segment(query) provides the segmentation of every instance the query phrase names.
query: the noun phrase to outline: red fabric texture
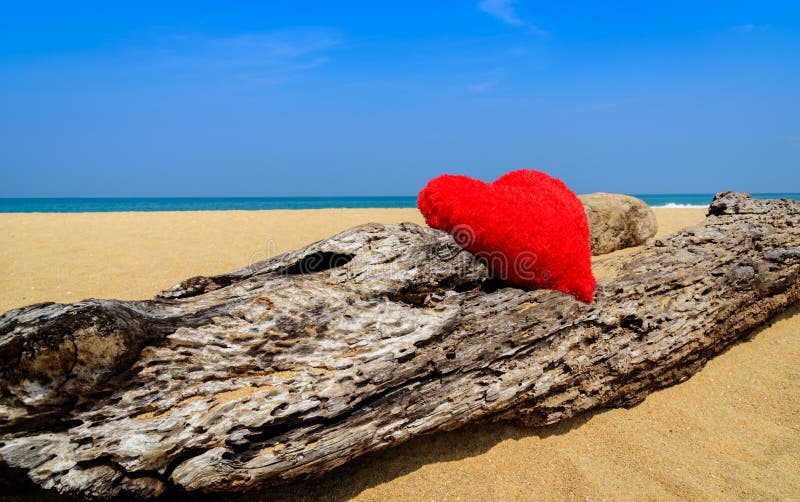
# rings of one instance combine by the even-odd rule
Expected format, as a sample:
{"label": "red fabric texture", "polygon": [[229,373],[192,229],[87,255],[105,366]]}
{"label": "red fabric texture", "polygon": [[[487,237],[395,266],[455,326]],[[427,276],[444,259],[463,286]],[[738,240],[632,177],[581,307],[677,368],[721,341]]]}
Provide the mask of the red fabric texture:
{"label": "red fabric texture", "polygon": [[530,290],[543,288],[563,291],[584,302],[592,302],[596,284],[591,267],[591,252],[589,228],[583,205],[574,193],[561,181],[542,172],[533,170],[520,170],[506,173],[491,184],[461,175],[445,175],[432,179],[418,195],[418,206],[429,226],[452,234],[455,240],[464,248],[481,258],[491,269],[495,276],[512,286]]}

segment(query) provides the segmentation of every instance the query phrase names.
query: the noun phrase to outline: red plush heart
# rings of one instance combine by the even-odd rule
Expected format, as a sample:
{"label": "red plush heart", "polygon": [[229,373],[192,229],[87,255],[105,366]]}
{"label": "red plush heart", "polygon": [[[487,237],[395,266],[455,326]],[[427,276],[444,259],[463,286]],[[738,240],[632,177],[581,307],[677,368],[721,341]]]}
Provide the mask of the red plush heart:
{"label": "red plush heart", "polygon": [[542,172],[530,170],[519,170],[505,174],[492,183],[487,183],[464,176],[444,175],[431,180],[419,194],[418,206],[430,226],[450,233],[461,246],[479,257],[492,269],[494,276],[513,286],[529,289],[547,288],[563,291],[585,302],[591,302],[596,285],[591,268],[590,234],[583,205],[574,193],[561,181]]}

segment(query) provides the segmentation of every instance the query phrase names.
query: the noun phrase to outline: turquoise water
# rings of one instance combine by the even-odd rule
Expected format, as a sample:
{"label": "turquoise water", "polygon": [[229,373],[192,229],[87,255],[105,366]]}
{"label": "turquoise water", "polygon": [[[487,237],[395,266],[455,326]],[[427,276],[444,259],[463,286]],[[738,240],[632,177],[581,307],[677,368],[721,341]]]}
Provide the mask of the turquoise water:
{"label": "turquoise water", "polygon": [[[291,197],[229,198],[12,198],[0,199],[0,212],[15,213],[46,212],[97,212],[231,210],[301,209],[342,208],[416,208],[416,196],[398,196],[396,197]],[[714,194],[633,194],[654,207],[706,207],[711,201]],[[800,193],[777,193],[773,194],[752,194],[758,198],[790,198],[800,200]]]}
{"label": "turquoise water", "polygon": [[[632,195],[643,200],[652,207],[706,207],[711,203],[714,194],[634,194]],[[773,199],[786,198],[800,200],[800,193],[753,193],[752,196],[761,199]]]}
{"label": "turquoise water", "polygon": [[132,211],[175,211],[301,209],[344,208],[401,208],[416,207],[416,197],[265,197],[253,198],[247,197],[215,198],[211,197],[205,198],[16,198],[0,199],[0,212],[109,212]]}

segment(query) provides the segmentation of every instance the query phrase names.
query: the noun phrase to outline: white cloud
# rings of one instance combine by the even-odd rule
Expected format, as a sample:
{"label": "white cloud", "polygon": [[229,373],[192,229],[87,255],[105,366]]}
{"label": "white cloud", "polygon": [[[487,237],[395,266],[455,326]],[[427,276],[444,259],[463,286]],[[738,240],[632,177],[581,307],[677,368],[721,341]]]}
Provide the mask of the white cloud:
{"label": "white cloud", "polygon": [[305,71],[313,69],[327,64],[331,59],[323,55],[307,62],[301,63],[287,67],[287,71],[296,72],[301,71]]}
{"label": "white cloud", "polygon": [[748,33],[761,31],[765,31],[771,29],[772,25],[768,24],[763,25],[749,24],[745,24],[734,27],[734,30],[743,33]]}
{"label": "white cloud", "polygon": [[220,37],[207,39],[209,44],[220,49],[226,49],[256,51],[264,55],[279,58],[293,58],[334,48],[341,43],[340,37],[324,30],[299,30],[270,33],[262,33],[246,34],[229,37]]}
{"label": "white cloud", "polygon": [[523,20],[519,18],[514,8],[514,0],[481,0],[478,5],[480,9],[508,24],[517,26],[521,26],[525,24]]}
{"label": "white cloud", "polygon": [[586,109],[593,110],[597,110],[615,108],[628,105],[633,104],[640,102],[640,98],[630,97],[631,98],[626,98],[603,100],[597,101],[589,105]]}
{"label": "white cloud", "polygon": [[483,93],[488,91],[492,89],[498,82],[493,80],[491,81],[486,81],[478,82],[471,84],[467,86],[468,91],[474,93]]}
{"label": "white cloud", "polygon": [[241,83],[248,87],[254,88],[261,87],[272,87],[284,84],[298,78],[302,73],[319,67],[325,65],[330,59],[326,57],[319,57],[310,61],[281,67],[276,67],[266,71],[258,72],[245,72],[237,74],[236,77]]}
{"label": "white cloud", "polygon": [[507,24],[526,29],[529,33],[540,36],[544,36],[548,33],[535,25],[527,22],[520,17],[515,9],[516,0],[481,0],[478,4],[478,8],[484,12],[494,17]]}
{"label": "white cloud", "polygon": [[311,29],[277,32],[211,36],[200,34],[180,34],[163,37],[160,46],[170,53],[189,58],[195,57],[206,60],[217,60],[227,63],[237,63],[246,64],[275,61],[287,61],[331,50],[341,43],[341,39],[335,34],[325,30]]}
{"label": "white cloud", "polygon": [[176,74],[203,76],[232,79],[253,87],[280,85],[328,63],[330,59],[327,54],[341,44],[341,38],[334,32],[322,29],[301,29],[288,31],[213,36],[202,34],[172,33],[159,37],[161,50],[155,57],[155,65],[176,67]]}

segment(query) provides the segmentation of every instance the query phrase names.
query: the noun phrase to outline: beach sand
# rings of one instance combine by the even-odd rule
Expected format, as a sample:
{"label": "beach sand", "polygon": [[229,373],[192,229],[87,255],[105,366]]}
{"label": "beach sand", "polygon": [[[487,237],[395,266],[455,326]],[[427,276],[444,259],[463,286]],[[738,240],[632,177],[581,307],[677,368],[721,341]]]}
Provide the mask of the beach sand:
{"label": "beach sand", "polygon": [[[477,426],[411,441],[391,450],[363,457],[317,480],[300,482],[247,495],[244,499],[312,499],[409,500],[607,499],[624,500],[735,499],[800,500],[800,308],[796,307],[776,318],[747,341],[733,346],[684,383],[654,393],[636,408],[595,411],[547,428],[532,429],[503,424]],[[415,209],[330,209],[295,211],[51,214],[0,214],[0,311],[42,301],[72,302],[87,297],[145,299],[187,277],[223,273],[328,236],[356,224],[374,221],[389,223],[408,221],[423,223]],[[657,209],[660,236],[702,221],[703,209]]]}

